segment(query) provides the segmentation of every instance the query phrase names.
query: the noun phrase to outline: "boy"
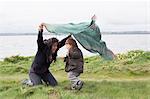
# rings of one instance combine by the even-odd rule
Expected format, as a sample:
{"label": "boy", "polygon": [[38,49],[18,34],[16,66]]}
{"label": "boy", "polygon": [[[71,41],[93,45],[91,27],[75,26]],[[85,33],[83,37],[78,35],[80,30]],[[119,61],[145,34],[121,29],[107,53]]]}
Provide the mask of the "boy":
{"label": "boy", "polygon": [[83,74],[83,66],[84,64],[83,59],[83,55],[81,51],[78,47],[76,41],[72,38],[71,37],[67,39],[65,44],[67,49],[68,49],[68,55],[65,57],[64,62],[66,62],[65,70],[68,74],[68,77],[71,82],[71,89],[79,90],[81,89],[83,85],[83,81],[80,80],[79,77],[82,72]]}

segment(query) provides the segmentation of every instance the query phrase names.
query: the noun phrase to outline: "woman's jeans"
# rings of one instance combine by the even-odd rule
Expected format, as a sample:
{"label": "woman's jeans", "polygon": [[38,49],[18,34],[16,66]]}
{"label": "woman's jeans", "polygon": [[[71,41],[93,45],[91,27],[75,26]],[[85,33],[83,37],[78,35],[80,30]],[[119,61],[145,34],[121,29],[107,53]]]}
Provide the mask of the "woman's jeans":
{"label": "woman's jeans", "polygon": [[29,75],[30,79],[33,84],[33,85],[37,85],[42,84],[42,80],[43,81],[48,85],[55,86],[58,84],[56,80],[53,75],[49,72],[47,73],[39,74],[32,72],[30,72]]}

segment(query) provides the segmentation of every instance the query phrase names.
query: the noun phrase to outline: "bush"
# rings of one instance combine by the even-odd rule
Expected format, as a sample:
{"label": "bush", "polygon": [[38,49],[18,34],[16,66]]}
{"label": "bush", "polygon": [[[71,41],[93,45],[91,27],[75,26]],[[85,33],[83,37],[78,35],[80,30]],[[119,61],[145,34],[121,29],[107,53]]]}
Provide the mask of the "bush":
{"label": "bush", "polygon": [[15,63],[17,63],[21,61],[28,61],[30,59],[27,57],[25,57],[17,55],[18,56],[12,56],[8,58],[8,57],[4,59],[4,62]]}
{"label": "bush", "polygon": [[140,50],[136,50],[134,51],[129,51],[128,53],[124,54],[119,54],[117,55],[117,59],[121,60],[126,59],[134,59],[144,54],[145,52]]}

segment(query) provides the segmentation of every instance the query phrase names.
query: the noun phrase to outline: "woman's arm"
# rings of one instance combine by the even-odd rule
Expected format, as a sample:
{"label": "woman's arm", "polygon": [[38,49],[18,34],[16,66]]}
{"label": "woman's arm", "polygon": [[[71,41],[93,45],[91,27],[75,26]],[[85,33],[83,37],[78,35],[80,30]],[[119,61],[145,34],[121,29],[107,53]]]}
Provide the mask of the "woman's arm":
{"label": "woman's arm", "polygon": [[39,50],[43,49],[44,45],[43,38],[43,26],[39,26],[38,37],[37,41],[38,47]]}
{"label": "woman's arm", "polygon": [[67,39],[71,37],[71,35],[68,36],[59,42],[58,47],[58,49],[64,46]]}

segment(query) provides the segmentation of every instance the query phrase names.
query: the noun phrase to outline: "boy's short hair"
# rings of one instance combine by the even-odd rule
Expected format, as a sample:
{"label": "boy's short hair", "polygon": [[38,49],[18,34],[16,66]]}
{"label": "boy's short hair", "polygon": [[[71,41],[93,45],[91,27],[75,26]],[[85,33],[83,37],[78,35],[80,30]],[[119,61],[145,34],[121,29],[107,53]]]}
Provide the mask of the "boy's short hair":
{"label": "boy's short hair", "polygon": [[76,42],[73,38],[69,38],[66,40],[66,44],[68,44],[72,46],[73,47],[78,47]]}

